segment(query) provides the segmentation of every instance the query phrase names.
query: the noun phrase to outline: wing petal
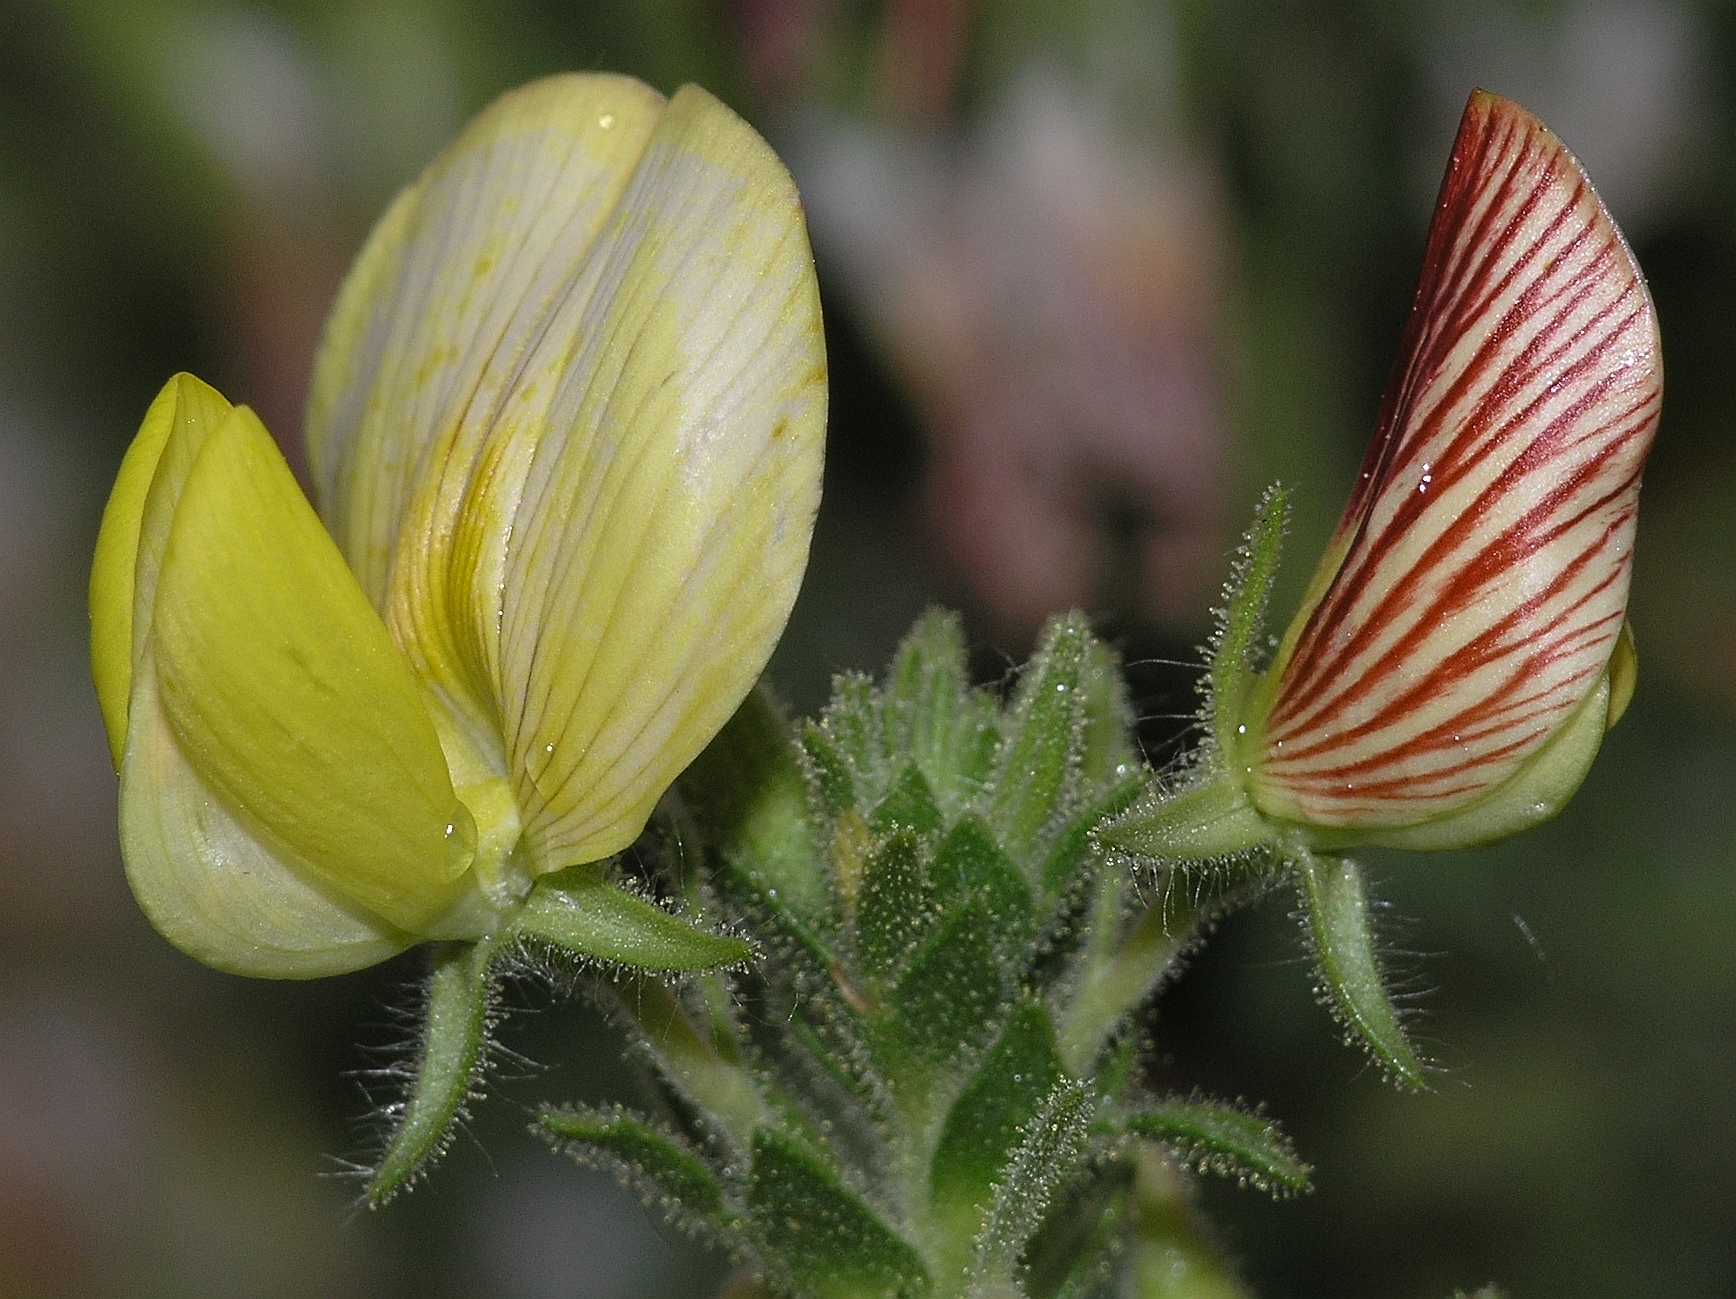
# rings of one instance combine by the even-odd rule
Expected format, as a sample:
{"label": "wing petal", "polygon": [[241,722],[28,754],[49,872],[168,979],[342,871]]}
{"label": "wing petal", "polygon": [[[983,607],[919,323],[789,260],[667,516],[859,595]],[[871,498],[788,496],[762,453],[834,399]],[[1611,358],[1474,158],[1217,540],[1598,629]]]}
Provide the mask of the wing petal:
{"label": "wing petal", "polygon": [[[150,638],[161,710],[187,762],[233,814],[276,853],[300,863],[327,887],[406,932],[420,932],[456,900],[470,863],[470,822],[457,803],[425,698],[258,419],[242,406],[210,434],[193,462],[175,510],[158,578]],[[152,779],[129,763],[125,779]]]}

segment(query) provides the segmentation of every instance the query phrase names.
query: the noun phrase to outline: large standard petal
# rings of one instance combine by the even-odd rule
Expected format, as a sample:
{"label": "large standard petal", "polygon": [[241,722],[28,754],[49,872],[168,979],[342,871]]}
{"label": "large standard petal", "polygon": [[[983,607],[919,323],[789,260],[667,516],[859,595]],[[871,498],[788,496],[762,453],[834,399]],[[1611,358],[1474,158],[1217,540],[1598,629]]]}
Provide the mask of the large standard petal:
{"label": "large standard petal", "polygon": [[527,371],[555,385],[545,425],[533,446],[499,569],[503,606],[496,671],[511,774],[518,785],[530,855],[538,870],[598,858],[626,846],[640,831],[657,799],[729,717],[761,671],[788,617],[804,570],[820,491],[827,377],[817,289],[800,203],[789,176],[765,142],[709,94],[689,86],[670,101],[614,217]]}
{"label": "large standard petal", "polygon": [[172,516],[193,461],[205,439],[228,414],[232,407],[215,389],[184,372],[171,378],[153,401],[125,457],[103,515],[90,581],[91,647],[92,672],[115,766],[119,771],[126,745],[128,711],[135,668],[148,634],[156,582]]}
{"label": "large standard petal", "polygon": [[[606,854],[632,840],[664,788],[726,718],[762,668],[798,587],[818,498],[826,391],[817,292],[799,202],[787,174],[763,141],[710,95],[690,87],[669,101],[623,78],[570,76],[533,84],[491,107],[388,216],[353,273],[325,348],[310,428],[329,515],[411,662],[468,718],[518,792],[532,868],[544,871]],[[476,278],[439,279],[475,258]]]}
{"label": "large standard petal", "polygon": [[458,898],[471,862],[474,830],[457,802],[423,693],[256,417],[244,407],[235,409],[200,449],[179,497],[159,575],[150,638],[162,711],[179,747],[196,774],[270,851],[300,864],[323,886],[406,932],[422,933]]}
{"label": "large standard petal", "polygon": [[[540,427],[555,385],[530,365],[630,179],[666,101],[643,83],[615,75],[565,75],[534,83],[496,100],[394,203],[371,236],[340,295],[320,350],[309,408],[308,441],[321,508],[368,596],[384,611],[395,572],[406,652],[463,716],[503,773],[493,678],[480,639],[498,631],[499,594],[467,571],[498,546],[524,466],[496,464],[506,426]],[[479,514],[478,495],[498,504]]]}
{"label": "large standard petal", "polygon": [[1662,380],[1655,315],[1637,264],[1576,160],[1541,123],[1511,102],[1478,93],[1467,106],[1430,230],[1422,278],[1373,446],[1337,535],[1250,711],[1253,798],[1268,813],[1325,826],[1399,826],[1437,817],[1482,798],[1521,767],[1599,685],[1623,624],[1641,470],[1657,425]]}

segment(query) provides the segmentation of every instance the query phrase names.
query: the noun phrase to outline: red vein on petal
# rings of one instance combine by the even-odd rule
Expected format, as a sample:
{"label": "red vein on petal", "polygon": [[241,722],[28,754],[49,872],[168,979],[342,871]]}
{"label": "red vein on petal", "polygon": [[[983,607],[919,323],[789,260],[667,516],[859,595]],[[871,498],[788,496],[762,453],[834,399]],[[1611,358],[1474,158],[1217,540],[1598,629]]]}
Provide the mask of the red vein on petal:
{"label": "red vein on petal", "polygon": [[[1289,745],[1281,758],[1274,756],[1269,769],[1275,773],[1291,769],[1292,765],[1382,732],[1413,713],[1430,698],[1442,694],[1457,681],[1491,665],[1551,631],[1613,585],[1626,570],[1615,567],[1541,627],[1530,628],[1525,625],[1561,595],[1573,589],[1584,569],[1607,550],[1611,536],[1625,526],[1620,520],[1583,551],[1546,588],[1510,611],[1502,620],[1445,657],[1416,683],[1392,698],[1372,717],[1345,730],[1330,732],[1310,742]],[[1518,631],[1524,638],[1516,642],[1510,639]]]}
{"label": "red vein on petal", "polygon": [[[1637,429],[1615,436],[1516,522],[1473,555],[1447,563],[1480,528],[1486,515],[1524,480],[1566,452],[1554,444],[1572,435],[1584,410],[1601,399],[1608,381],[1592,389],[1559,415],[1533,443],[1511,461],[1465,510],[1446,523],[1416,562],[1401,574],[1392,575],[1376,606],[1361,617],[1348,638],[1306,661],[1298,649],[1280,686],[1269,726],[1274,738],[1291,735],[1394,670],[1421,639],[1417,633],[1427,619],[1453,611],[1452,594],[1464,592],[1466,574],[1487,575],[1511,567],[1539,546],[1526,537],[1548,520],[1564,499],[1590,484],[1608,462],[1634,442]],[[1352,676],[1344,668],[1411,606],[1411,595],[1425,578],[1457,569],[1445,592],[1376,664]],[[1320,607],[1331,606],[1327,632],[1336,626],[1379,569],[1367,566],[1351,576],[1345,593],[1329,592]],[[1310,694],[1313,687],[1337,674],[1344,682],[1338,690]],[[1638,465],[1624,479],[1637,491]],[[1303,665],[1301,675],[1292,675],[1298,664]]]}
{"label": "red vein on petal", "polygon": [[[1387,462],[1378,469],[1378,482],[1367,484],[1378,488],[1359,522],[1357,532],[1331,588],[1312,612],[1291,661],[1310,664],[1317,673],[1326,669],[1313,651],[1330,629],[1332,616],[1344,606],[1346,585],[1360,591],[1371,556],[1375,563],[1384,551],[1384,539],[1408,524],[1432,502],[1417,505],[1414,498],[1401,507],[1401,516],[1382,528],[1377,539],[1367,535],[1376,507],[1394,478],[1429,446],[1432,432],[1458,405],[1455,399],[1487,377],[1488,361],[1501,348],[1519,321],[1536,313],[1536,304],[1526,299],[1538,289],[1536,284],[1522,294],[1438,401],[1420,427],[1409,427],[1397,441],[1384,444]],[[1603,318],[1609,307],[1581,325],[1572,338],[1548,358],[1537,359],[1535,354],[1571,315],[1578,300],[1571,300],[1510,360],[1471,408],[1451,440],[1439,453],[1439,462],[1475,464],[1459,450],[1474,438],[1501,409],[1501,400],[1532,384],[1545,366]],[[1499,444],[1524,424],[1515,419],[1504,436],[1493,439],[1482,450]],[[1600,348],[1574,368],[1581,371],[1595,362]],[[1581,269],[1573,278],[1582,280],[1596,264]],[[1546,391],[1533,403],[1532,410],[1551,395]],[[1437,500],[1450,483],[1442,483],[1435,496]]]}

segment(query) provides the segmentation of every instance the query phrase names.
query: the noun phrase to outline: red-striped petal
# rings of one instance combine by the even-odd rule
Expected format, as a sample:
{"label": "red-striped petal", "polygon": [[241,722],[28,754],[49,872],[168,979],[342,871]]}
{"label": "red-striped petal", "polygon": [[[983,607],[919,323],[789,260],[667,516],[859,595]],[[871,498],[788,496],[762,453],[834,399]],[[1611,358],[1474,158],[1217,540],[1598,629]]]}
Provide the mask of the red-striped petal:
{"label": "red-striped petal", "polygon": [[1251,777],[1254,800],[1267,812],[1326,827],[1404,826],[1442,816],[1495,789],[1545,743],[1602,676],[1624,620],[1641,469],[1655,432],[1661,397],[1659,345],[1652,303],[1634,258],[1576,160],[1546,127],[1514,103],[1478,92],[1466,107],[1430,228],[1421,279],[1372,447],[1326,558],[1268,676]]}

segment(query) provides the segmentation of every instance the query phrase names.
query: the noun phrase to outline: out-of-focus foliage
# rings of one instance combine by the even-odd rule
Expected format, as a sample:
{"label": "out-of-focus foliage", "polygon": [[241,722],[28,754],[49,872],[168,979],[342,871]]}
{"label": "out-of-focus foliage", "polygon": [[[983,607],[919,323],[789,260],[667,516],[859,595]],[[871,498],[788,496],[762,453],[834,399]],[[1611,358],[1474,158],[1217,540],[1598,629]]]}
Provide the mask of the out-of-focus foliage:
{"label": "out-of-focus foliage", "polygon": [[833,669],[883,664],[902,628],[934,598],[965,604],[986,671],[1025,649],[1042,612],[1075,601],[1101,615],[1133,667],[1154,758],[1193,707],[1189,661],[1235,529],[1267,480],[1290,485],[1298,554],[1323,539],[1365,442],[1408,296],[1438,169],[1466,91],[1482,83],[1537,111],[1582,157],[1649,274],[1664,333],[1668,398],[1644,497],[1632,614],[1648,670],[1633,707],[1567,814],[1516,844],[1446,860],[1376,859],[1376,893],[1394,900],[1387,957],[1424,993],[1418,1037],[1446,1069],[1426,1096],[1394,1094],[1355,1069],[1293,968],[1294,922],[1280,903],[1238,918],[1159,1004],[1175,1080],[1265,1100],[1316,1164],[1314,1196],[1280,1205],[1202,1190],[1259,1293],[1434,1296],[1495,1277],[1513,1294],[1724,1296],[1736,1288],[1724,1206],[1736,1192],[1736,1052],[1729,1043],[1736,864],[1725,808],[1736,785],[1736,468],[1729,295],[1736,264],[1736,19],[1716,0],[1267,5],[1245,0],[933,3],[827,0],[397,2],[12,0],[0,12],[0,862],[0,1293],[439,1296],[492,1286],[522,1296],[712,1293],[722,1262],[679,1245],[621,1193],[522,1138],[515,1102],[624,1096],[616,1037],[582,1013],[522,1017],[511,1045],[562,1068],[508,1080],[442,1177],[386,1213],[345,1220],[349,1187],[316,1176],[364,1147],[352,1127],[374,1058],[351,1045],[354,1024],[389,1044],[406,968],[301,988],[220,979],[165,950],[129,903],[113,838],[113,787],[85,666],[83,584],[105,488],[150,396],[173,370],[197,369],[285,431],[297,428],[318,323],[371,218],[464,118],[505,86],[563,67],[622,69],[666,89],[697,79],[749,116],[789,158],[809,201],[832,345],[832,458],[812,571],[773,675],[807,712]]}

